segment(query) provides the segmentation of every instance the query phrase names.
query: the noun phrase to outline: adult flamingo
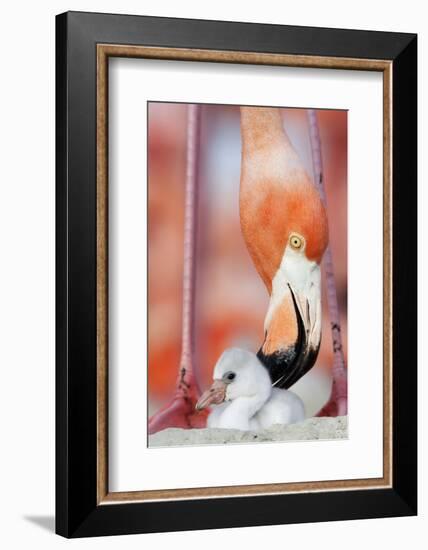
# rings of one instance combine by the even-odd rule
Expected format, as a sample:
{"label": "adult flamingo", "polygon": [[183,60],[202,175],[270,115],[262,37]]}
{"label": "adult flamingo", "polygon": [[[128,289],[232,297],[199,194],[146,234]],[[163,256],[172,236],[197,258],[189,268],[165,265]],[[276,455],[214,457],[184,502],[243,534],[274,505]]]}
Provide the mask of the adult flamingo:
{"label": "adult flamingo", "polygon": [[[265,321],[265,339],[257,355],[269,372],[273,385],[287,389],[300,379],[315,364],[321,340],[321,278],[320,263],[328,244],[328,229],[326,213],[321,197],[308,176],[283,127],[280,110],[275,108],[241,107],[242,157],[240,199],[241,226],[246,244],[255,266],[270,295],[270,301]],[[200,393],[195,377],[193,361],[193,346],[194,330],[193,321],[195,266],[194,258],[196,229],[198,136],[199,132],[200,106],[190,105],[188,113],[188,127],[184,264],[182,359],[180,363],[176,394],[171,403],[152,416],[149,422],[149,434],[170,427],[203,427],[206,422],[206,412],[194,409]],[[333,415],[346,413],[346,380],[343,363],[332,374],[344,383],[338,385],[334,382],[330,401],[320,414]],[[315,172],[320,166],[320,150],[313,152]],[[317,138],[313,131],[317,121],[312,119],[311,129],[312,149]],[[322,188],[322,171],[319,170],[317,182]]]}
{"label": "adult flamingo", "polygon": [[321,149],[316,113],[312,109],[308,112],[314,172],[316,188],[312,183],[291,143],[283,127],[280,110],[275,108],[241,107],[242,157],[240,199],[240,211],[242,232],[255,266],[270,295],[270,302],[265,321],[265,339],[258,355],[270,373],[273,385],[288,389],[315,365],[321,340],[321,261],[324,255],[328,302],[333,340],[334,361],[332,370],[333,384],[330,399],[317,415],[334,416],[347,414],[347,378],[341,341],[339,316],[331,251],[328,247],[328,228],[325,203]]}
{"label": "adult flamingo", "polygon": [[303,167],[283,127],[280,111],[274,108],[245,107],[241,109],[242,155],[240,198],[240,212],[242,233],[254,264],[270,295],[270,301],[264,324],[265,338],[258,355],[270,374],[274,386],[288,388],[300,379],[314,364],[317,357],[321,339],[321,276],[320,263],[328,243],[328,229],[326,213],[319,194]]}

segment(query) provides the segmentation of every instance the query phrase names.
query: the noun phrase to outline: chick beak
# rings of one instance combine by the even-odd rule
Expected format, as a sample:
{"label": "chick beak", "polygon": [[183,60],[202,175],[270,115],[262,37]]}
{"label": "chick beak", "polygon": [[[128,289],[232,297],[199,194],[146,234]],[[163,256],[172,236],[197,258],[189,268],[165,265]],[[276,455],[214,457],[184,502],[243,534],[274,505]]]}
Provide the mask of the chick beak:
{"label": "chick beak", "polygon": [[210,388],[203,393],[200,398],[196,404],[196,409],[201,410],[207,407],[212,404],[218,404],[222,403],[225,399],[226,395],[226,384],[221,380],[214,380],[214,381]]}

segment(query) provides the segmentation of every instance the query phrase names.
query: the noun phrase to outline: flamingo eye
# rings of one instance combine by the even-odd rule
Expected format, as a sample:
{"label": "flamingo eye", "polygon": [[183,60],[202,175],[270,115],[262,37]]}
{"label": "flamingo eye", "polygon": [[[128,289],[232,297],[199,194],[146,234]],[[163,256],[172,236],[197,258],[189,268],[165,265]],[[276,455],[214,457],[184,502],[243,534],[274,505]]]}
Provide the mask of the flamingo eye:
{"label": "flamingo eye", "polygon": [[233,381],[235,379],[236,375],[234,372],[228,372],[224,374],[223,379],[224,379],[229,382]]}
{"label": "flamingo eye", "polygon": [[302,250],[304,246],[305,242],[304,238],[297,234],[294,233],[290,235],[289,242],[292,248],[296,250]]}

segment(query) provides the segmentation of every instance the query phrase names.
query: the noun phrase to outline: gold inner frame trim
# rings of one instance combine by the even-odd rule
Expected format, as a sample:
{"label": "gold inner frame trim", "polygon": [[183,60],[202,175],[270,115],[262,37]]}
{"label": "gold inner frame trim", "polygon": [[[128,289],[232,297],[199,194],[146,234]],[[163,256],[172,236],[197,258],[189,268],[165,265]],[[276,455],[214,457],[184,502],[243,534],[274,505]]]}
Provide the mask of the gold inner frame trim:
{"label": "gold inner frame trim", "polygon": [[[370,60],[355,58],[345,58],[194,49],[98,44],[97,49],[97,504],[107,505],[112,503],[235,497],[287,493],[387,488],[392,487],[392,281],[392,61]],[[352,70],[377,71],[383,73],[383,290],[383,475],[379,478],[232,486],[120,492],[109,492],[108,485],[108,61],[109,57],[127,57],[153,59],[211,62]]]}

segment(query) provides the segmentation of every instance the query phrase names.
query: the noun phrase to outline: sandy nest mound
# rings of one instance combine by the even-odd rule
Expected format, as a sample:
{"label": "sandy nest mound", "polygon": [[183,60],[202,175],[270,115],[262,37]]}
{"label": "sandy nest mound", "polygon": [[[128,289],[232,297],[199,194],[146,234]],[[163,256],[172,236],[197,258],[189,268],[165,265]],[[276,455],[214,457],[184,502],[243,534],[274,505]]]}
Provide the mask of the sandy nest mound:
{"label": "sandy nest mound", "polygon": [[288,425],[276,425],[259,432],[222,429],[188,429],[170,428],[149,436],[149,447],[186,446],[190,445],[221,444],[230,444],[254,442],[270,442],[312,440],[323,440],[346,439],[348,435],[348,429],[347,416],[332,418],[327,417],[315,418],[310,418],[300,423]]}

